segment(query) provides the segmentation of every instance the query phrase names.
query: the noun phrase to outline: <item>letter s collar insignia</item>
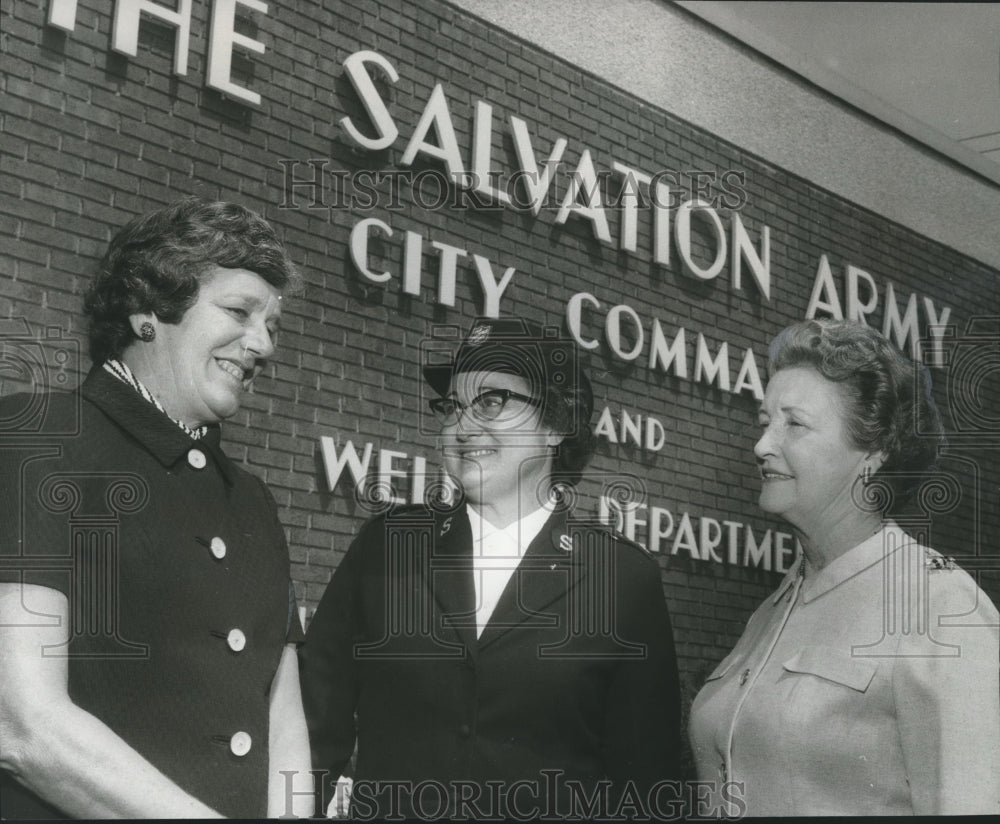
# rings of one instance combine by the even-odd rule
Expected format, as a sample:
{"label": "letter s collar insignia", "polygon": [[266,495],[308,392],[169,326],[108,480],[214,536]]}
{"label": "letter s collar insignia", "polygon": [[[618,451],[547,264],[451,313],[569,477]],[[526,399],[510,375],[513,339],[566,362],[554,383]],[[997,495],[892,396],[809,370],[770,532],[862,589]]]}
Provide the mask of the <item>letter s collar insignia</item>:
{"label": "letter s collar insignia", "polygon": [[572,552],[574,548],[572,537],[568,533],[564,533],[559,536],[559,548],[565,552]]}
{"label": "letter s collar insignia", "polygon": [[442,522],[441,528],[439,533],[439,537],[443,536],[449,532],[451,528],[452,524],[453,516],[450,516]]}

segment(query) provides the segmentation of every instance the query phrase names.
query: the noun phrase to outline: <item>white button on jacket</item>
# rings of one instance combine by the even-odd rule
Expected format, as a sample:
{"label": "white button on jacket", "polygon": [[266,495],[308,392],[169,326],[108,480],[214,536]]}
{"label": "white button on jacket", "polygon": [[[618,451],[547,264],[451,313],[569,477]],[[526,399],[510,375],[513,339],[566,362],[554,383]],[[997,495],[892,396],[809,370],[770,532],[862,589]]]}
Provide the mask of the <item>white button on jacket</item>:
{"label": "white button on jacket", "polygon": [[232,753],[238,757],[244,757],[249,753],[252,747],[252,740],[250,735],[242,730],[233,735],[230,741],[230,748]]}
{"label": "white button on jacket", "polygon": [[212,555],[217,559],[221,560],[226,556],[227,548],[225,541],[220,537],[216,536],[211,539],[209,548]]}

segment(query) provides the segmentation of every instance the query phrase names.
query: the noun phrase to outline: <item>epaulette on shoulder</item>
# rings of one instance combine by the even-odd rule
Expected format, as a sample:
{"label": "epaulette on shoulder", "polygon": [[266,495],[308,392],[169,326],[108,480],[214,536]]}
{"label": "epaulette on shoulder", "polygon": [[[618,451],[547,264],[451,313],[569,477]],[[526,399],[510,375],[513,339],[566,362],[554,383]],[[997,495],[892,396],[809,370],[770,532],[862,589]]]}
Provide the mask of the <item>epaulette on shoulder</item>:
{"label": "epaulette on shoulder", "polygon": [[953,557],[945,557],[935,550],[925,547],[924,552],[925,557],[924,560],[925,567],[932,571],[937,571],[941,570],[948,571],[952,571],[959,568]]}
{"label": "epaulette on shoulder", "polygon": [[643,555],[650,558],[654,557],[652,552],[642,545],[634,540],[629,538],[623,533],[616,529],[610,529],[611,532],[617,544],[622,547],[627,547],[628,549],[637,551]]}
{"label": "epaulette on shoulder", "polygon": [[410,519],[420,517],[432,519],[435,513],[427,507],[420,504],[393,504],[383,514],[385,518],[389,519],[402,518]]}
{"label": "epaulette on shoulder", "polygon": [[574,529],[587,528],[595,530],[611,536],[615,540],[616,547],[627,547],[638,551],[645,555],[652,557],[652,554],[644,547],[607,522],[594,517],[571,521],[570,524]]}
{"label": "epaulette on shoulder", "polygon": [[380,525],[414,523],[422,522],[431,523],[435,520],[434,513],[425,506],[409,504],[392,504],[381,508],[366,519],[363,529],[375,527]]}
{"label": "epaulette on shoulder", "polygon": [[357,537],[365,541],[386,533],[386,530],[413,527],[429,528],[433,529],[434,521],[433,513],[425,507],[419,505],[401,504],[387,507],[373,514],[365,520],[358,530]]}

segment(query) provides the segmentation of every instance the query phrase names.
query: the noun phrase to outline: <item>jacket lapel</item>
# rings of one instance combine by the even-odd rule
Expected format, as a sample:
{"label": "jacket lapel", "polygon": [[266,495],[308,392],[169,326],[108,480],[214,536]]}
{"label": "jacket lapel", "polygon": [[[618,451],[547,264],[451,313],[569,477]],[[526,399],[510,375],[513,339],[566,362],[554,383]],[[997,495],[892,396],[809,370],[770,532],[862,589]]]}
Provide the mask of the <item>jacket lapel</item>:
{"label": "jacket lapel", "polygon": [[565,511],[559,511],[552,514],[542,529],[529,546],[503,592],[479,640],[479,648],[483,649],[517,627],[557,628],[560,618],[546,609],[580,583],[586,573],[580,550],[581,537],[568,527]]}
{"label": "jacket lapel", "polygon": [[472,536],[469,520],[464,506],[454,512],[436,514],[435,519],[435,531],[429,566],[426,570],[427,586],[442,612],[435,620],[438,626],[453,632],[466,647],[474,654],[477,644],[475,614],[475,596],[472,567]]}

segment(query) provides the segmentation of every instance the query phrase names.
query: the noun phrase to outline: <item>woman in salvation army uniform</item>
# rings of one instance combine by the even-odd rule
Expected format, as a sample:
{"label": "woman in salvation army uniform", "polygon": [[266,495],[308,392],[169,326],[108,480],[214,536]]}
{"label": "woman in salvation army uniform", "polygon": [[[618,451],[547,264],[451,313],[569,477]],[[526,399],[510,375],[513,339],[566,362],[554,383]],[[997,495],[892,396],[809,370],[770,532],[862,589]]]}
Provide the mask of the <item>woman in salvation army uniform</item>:
{"label": "woman in salvation army uniform", "polygon": [[[565,505],[593,450],[592,393],[570,341],[521,319],[482,319],[476,322],[451,361],[424,366],[424,377],[438,397],[431,400],[445,470],[463,492],[456,504],[394,509],[365,523],[341,561],[309,627],[301,655],[304,694],[315,768],[335,783],[358,745],[351,814],[357,816],[536,817],[543,814],[580,815],[579,801],[595,803],[592,814],[608,813],[624,795],[644,805],[655,782],[678,778],[679,690],[672,634],[656,561],[642,549],[591,520],[575,520]],[[329,786],[322,803],[334,798]]]}
{"label": "woman in salvation army uniform", "polygon": [[[309,753],[294,647],[302,638],[290,578],[287,548],[273,498],[261,481],[230,461],[220,448],[220,422],[231,417],[275,350],[283,290],[299,278],[270,224],[241,206],[191,197],[132,220],[114,236],[85,300],[93,368],[77,392],[49,394],[43,428],[17,440],[0,436],[0,516],[0,814],[5,818],[83,818],[258,817],[312,811],[311,797],[289,797],[280,770],[297,771],[305,782]],[[0,401],[0,421],[14,421],[27,400],[23,394]]]}
{"label": "woman in salvation army uniform", "polygon": [[1000,696],[997,610],[972,577],[928,546],[919,522],[912,522],[913,538],[885,513],[919,485],[936,460],[943,433],[925,369],[910,362],[875,330],[858,323],[825,320],[803,322],[780,332],[770,347],[770,378],[760,412],[762,432],[754,448],[761,479],[760,507],[787,520],[802,544],[803,558],[753,615],[736,647],[711,675],[692,706],[690,733],[700,779],[728,787],[735,813],[752,816],[997,814],[1000,810]]}

